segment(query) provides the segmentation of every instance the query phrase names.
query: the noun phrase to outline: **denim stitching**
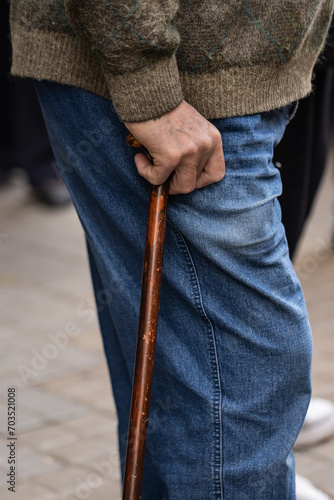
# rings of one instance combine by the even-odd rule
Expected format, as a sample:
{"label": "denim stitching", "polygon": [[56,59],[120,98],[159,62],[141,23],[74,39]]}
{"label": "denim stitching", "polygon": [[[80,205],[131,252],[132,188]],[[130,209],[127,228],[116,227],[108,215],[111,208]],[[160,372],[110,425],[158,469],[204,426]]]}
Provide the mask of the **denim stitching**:
{"label": "denim stitching", "polygon": [[[188,266],[190,277],[192,284],[194,302],[197,310],[206,321],[208,325],[209,343],[209,349],[211,360],[211,366],[214,377],[214,388],[217,394],[214,397],[214,441],[219,443],[218,446],[214,444],[213,459],[213,465],[214,469],[213,478],[214,487],[213,491],[217,500],[223,500],[222,465],[223,461],[222,430],[222,394],[217,350],[213,326],[205,310],[202,297],[197,271],[188,246],[180,230],[168,219],[166,219],[176,234],[180,242],[180,246],[185,256]],[[218,473],[216,472],[218,468]]]}

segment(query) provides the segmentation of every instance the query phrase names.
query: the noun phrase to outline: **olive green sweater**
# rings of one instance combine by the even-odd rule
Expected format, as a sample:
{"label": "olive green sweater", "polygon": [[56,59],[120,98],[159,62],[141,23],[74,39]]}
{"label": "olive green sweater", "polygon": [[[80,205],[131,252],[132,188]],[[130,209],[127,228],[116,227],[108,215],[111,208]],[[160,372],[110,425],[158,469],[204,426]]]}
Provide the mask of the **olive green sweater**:
{"label": "olive green sweater", "polygon": [[264,111],[285,105],[310,93],[312,69],[324,42],[333,11],[334,0],[122,0],[12,0],[11,17],[13,52],[12,74],[55,81],[80,87],[112,100],[120,118],[125,121],[141,121],[161,116],[178,105],[183,98],[207,118],[214,118],[247,114]]}

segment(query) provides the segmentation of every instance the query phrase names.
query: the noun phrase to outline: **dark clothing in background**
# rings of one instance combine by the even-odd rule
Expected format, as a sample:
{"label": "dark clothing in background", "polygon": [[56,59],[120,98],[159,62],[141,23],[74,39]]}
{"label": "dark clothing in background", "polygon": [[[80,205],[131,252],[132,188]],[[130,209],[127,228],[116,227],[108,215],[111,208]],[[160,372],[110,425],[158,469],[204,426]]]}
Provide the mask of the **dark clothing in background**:
{"label": "dark clothing in background", "polygon": [[281,164],[281,172],[283,187],[283,193],[280,199],[282,211],[282,218],[286,231],[291,259],[294,254],[305,223],[309,214],[326,165],[334,129],[334,24],[333,22],[325,50],[317,65],[313,82],[314,92],[306,98],[300,101],[297,113],[286,129],[283,139],[275,149],[274,154],[274,162]]}
{"label": "dark clothing in background", "polygon": [[11,47],[9,33],[9,3],[5,0],[1,0],[0,5],[0,81],[1,85],[0,108],[0,175],[4,175],[14,167],[19,167],[26,171],[31,185],[37,186],[43,183],[46,179],[57,178],[55,159],[49,141],[42,113],[32,80],[17,80],[9,77],[11,54]]}
{"label": "dark clothing in background", "polygon": [[[6,0],[3,0],[0,4],[0,75],[1,95],[0,118],[0,149],[1,159],[4,152],[5,147],[9,142],[9,131],[11,127],[11,123],[9,106],[10,94],[10,85],[8,80],[8,76],[10,64],[11,47],[10,46],[8,18],[8,4]],[[0,166],[2,169],[2,163]]]}

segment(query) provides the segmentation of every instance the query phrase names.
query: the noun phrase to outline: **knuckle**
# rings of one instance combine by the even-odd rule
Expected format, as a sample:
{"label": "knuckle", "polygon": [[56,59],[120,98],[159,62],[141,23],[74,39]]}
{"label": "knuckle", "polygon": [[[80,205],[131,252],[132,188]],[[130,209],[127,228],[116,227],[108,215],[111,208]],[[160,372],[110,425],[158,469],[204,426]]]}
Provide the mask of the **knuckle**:
{"label": "knuckle", "polygon": [[186,150],[185,151],[184,156],[196,156],[198,153],[198,148],[196,144],[193,143],[188,145]]}
{"label": "knuckle", "polygon": [[213,180],[214,182],[218,182],[224,178],[225,174],[225,170],[223,171],[218,172],[213,175]]}
{"label": "knuckle", "polygon": [[213,137],[216,142],[220,144],[221,142],[222,144],[222,138],[221,134],[217,128],[215,127],[213,127],[214,131],[213,129]]}
{"label": "knuckle", "polygon": [[212,149],[213,141],[210,136],[205,138],[202,138],[201,145],[202,149],[206,151],[206,150],[210,151]]}
{"label": "knuckle", "polygon": [[192,181],[182,186],[182,192],[185,194],[192,193],[190,192],[194,191],[196,185],[196,181]]}
{"label": "knuckle", "polygon": [[180,163],[182,156],[180,152],[176,151],[171,151],[167,156],[166,154],[165,164],[172,168],[176,166]]}

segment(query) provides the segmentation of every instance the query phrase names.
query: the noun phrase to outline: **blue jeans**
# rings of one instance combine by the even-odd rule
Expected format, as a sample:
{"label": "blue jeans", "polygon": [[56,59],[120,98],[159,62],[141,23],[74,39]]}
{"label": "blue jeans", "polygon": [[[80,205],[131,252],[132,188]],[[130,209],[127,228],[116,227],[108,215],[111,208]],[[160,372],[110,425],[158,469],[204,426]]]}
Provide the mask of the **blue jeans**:
{"label": "blue jeans", "polygon": [[[282,137],[291,112],[290,107],[249,116],[212,120],[222,135],[226,161],[226,176],[222,181],[187,195],[171,196],[169,203],[160,312],[142,500],[294,500],[295,496],[293,446],[305,417],[310,397],[311,333],[302,292],[290,260],[277,197],[281,194],[280,173],[272,163],[273,147]],[[126,145],[126,128],[119,120],[110,102],[79,89],[41,81],[37,86],[57,160],[72,197],[86,234],[99,318],[119,420],[119,443],[122,469],[124,461],[134,361],[149,190],[148,182],[137,174],[133,159],[136,151]]]}

